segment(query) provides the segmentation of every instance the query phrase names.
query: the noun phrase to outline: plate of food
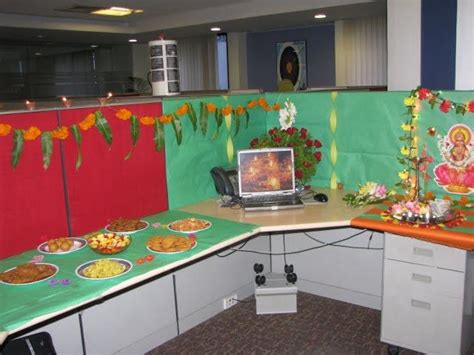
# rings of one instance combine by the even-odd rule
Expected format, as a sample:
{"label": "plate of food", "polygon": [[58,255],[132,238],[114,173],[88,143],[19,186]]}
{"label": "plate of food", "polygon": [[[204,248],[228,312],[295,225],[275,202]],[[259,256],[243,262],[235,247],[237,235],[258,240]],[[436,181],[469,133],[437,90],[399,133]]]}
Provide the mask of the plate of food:
{"label": "plate of food", "polygon": [[194,233],[202,231],[208,229],[212,226],[212,223],[206,220],[194,218],[188,218],[179,220],[172,222],[168,225],[168,229],[173,232],[190,233]]}
{"label": "plate of food", "polygon": [[75,272],[77,276],[83,279],[92,280],[100,280],[109,279],[121,276],[129,272],[133,267],[132,263],[127,260],[123,259],[113,258],[107,258],[105,259],[99,259],[87,262],[77,267]]}
{"label": "plate of food", "polygon": [[56,265],[47,263],[25,263],[12,268],[0,273],[0,283],[11,285],[29,285],[41,282],[46,280],[52,277],[58,273],[59,269]]}
{"label": "plate of food", "polygon": [[131,237],[126,234],[119,234],[110,232],[108,233],[100,233],[92,235],[87,238],[87,242],[90,248],[96,252],[100,254],[105,254],[110,255],[119,253],[123,251],[128,248],[131,243]]}
{"label": "plate of food", "polygon": [[87,245],[87,241],[83,238],[67,237],[59,238],[51,239],[39,245],[37,248],[38,251],[44,254],[67,254],[72,252],[77,251],[83,248]]}
{"label": "plate of food", "polygon": [[192,238],[184,236],[172,235],[166,236],[155,236],[150,238],[147,243],[147,249],[152,252],[166,254],[172,254],[185,252],[192,249],[196,247],[197,243],[196,238]]}
{"label": "plate of food", "polygon": [[108,232],[112,232],[118,234],[130,234],[145,230],[149,227],[149,223],[145,221],[137,219],[130,219],[120,218],[113,221],[104,228]]}

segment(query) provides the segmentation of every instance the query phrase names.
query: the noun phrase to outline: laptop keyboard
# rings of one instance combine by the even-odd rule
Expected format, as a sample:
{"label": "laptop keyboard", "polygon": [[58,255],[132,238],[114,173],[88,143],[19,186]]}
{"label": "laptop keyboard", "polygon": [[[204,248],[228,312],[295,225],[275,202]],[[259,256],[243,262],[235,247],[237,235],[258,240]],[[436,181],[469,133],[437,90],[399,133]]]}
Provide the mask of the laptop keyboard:
{"label": "laptop keyboard", "polygon": [[259,203],[272,202],[276,203],[284,201],[293,201],[297,200],[297,195],[280,195],[274,196],[260,196],[245,198],[245,202],[248,203]]}

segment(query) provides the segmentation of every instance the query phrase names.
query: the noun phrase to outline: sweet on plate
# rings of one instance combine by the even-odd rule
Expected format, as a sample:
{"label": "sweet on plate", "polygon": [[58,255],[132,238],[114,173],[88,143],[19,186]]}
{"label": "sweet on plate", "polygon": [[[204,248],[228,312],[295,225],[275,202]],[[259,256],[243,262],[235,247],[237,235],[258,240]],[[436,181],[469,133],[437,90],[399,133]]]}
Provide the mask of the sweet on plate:
{"label": "sweet on plate", "polygon": [[131,239],[128,235],[111,233],[100,233],[95,235],[91,236],[87,239],[90,247],[95,251],[102,254],[115,254],[120,252],[126,249],[131,243]]}

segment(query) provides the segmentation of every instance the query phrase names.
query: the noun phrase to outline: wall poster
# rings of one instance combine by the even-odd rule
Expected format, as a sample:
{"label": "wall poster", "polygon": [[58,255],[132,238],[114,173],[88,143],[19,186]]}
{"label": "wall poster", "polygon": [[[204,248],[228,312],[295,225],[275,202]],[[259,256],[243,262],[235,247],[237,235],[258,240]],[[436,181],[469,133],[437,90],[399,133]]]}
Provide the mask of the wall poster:
{"label": "wall poster", "polygon": [[306,41],[292,41],[290,42],[279,42],[276,44],[277,56],[277,84],[279,91],[288,91],[292,87],[294,91],[306,89],[307,85],[306,70]]}

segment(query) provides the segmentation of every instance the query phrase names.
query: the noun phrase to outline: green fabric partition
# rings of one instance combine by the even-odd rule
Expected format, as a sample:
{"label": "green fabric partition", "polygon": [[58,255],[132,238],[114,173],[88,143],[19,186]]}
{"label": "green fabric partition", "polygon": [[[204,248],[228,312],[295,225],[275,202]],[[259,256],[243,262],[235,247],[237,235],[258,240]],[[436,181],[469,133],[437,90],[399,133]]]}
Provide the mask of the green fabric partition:
{"label": "green fabric partition", "polygon": [[[403,132],[400,126],[408,119],[407,110],[404,104],[404,99],[409,96],[409,92],[368,92],[342,91],[340,92],[314,92],[268,93],[264,95],[270,105],[277,103],[283,105],[288,98],[296,105],[297,113],[295,127],[308,129],[313,139],[319,139],[322,143],[322,160],[318,165],[316,174],[311,181],[312,185],[335,188],[340,181],[346,189],[353,190],[368,181],[374,181],[392,187],[399,181],[398,173],[403,169],[397,160],[403,143],[399,139]],[[213,166],[236,165],[227,161],[226,145],[229,134],[223,126],[220,136],[216,139],[211,138],[215,130],[214,118],[210,119],[209,132],[205,138],[199,131],[193,133],[189,119],[183,118],[183,143],[178,148],[171,126],[166,126],[166,146],[167,170],[170,208],[175,208],[202,200],[216,195],[209,171]],[[439,138],[430,136],[426,132],[430,127],[434,127],[439,135],[445,136],[452,124],[463,123],[472,128],[473,113],[459,115],[452,111],[448,113],[442,113],[436,105],[432,110],[425,100],[418,123],[419,147],[426,145],[428,154],[435,159],[428,169],[432,177],[434,167],[442,161],[437,145]],[[265,112],[257,107],[251,111],[249,129],[242,128],[237,137],[233,137],[234,152],[239,149],[248,147],[250,140],[262,134],[273,127],[279,127],[278,111]],[[199,102],[212,102],[222,108],[227,100],[234,107],[238,104],[246,104],[249,100],[256,99],[263,95],[243,95],[245,96],[205,97],[189,100],[193,106],[199,108]],[[443,96],[451,101],[462,103],[473,100],[474,92],[444,92]],[[173,112],[187,101],[182,99],[165,99],[164,104],[164,112]],[[441,196],[447,193],[431,179],[424,188]]]}
{"label": "green fabric partition", "polygon": [[[180,260],[184,260],[219,243],[237,236],[253,231],[257,226],[250,224],[240,223],[178,211],[171,210],[166,212],[143,218],[151,224],[161,224],[156,228],[151,225],[145,230],[132,235],[132,242],[128,249],[116,255],[108,256],[98,254],[91,250],[88,246],[75,252],[62,255],[45,255],[43,262],[54,264],[59,267],[59,271],[52,279],[70,279],[70,285],[50,285],[47,280],[31,285],[7,285],[0,283],[0,331],[11,331],[24,325],[34,318],[88,301],[101,296],[105,292],[124,281]],[[146,248],[146,243],[151,236],[177,234],[168,230],[166,225],[171,222],[189,217],[200,218],[210,221],[213,225],[209,229],[195,233],[197,242],[196,247],[186,252],[166,255],[153,253]],[[76,268],[85,262],[108,257],[113,257],[125,259],[133,263],[133,268],[126,274],[115,278],[104,280],[84,280],[75,275]],[[35,250],[31,250],[6,259],[0,260],[0,272],[30,261],[32,257],[40,253]],[[154,261],[137,264],[136,259],[150,254],[155,256]]]}
{"label": "green fabric partition", "polygon": [[[217,127],[213,112],[209,114],[207,135],[203,136],[198,123],[198,128],[195,132],[189,119],[185,114],[181,119],[183,135],[182,142],[178,147],[174,131],[171,125],[166,125],[165,130],[166,157],[169,205],[171,209],[201,201],[208,198],[217,196],[214,185],[209,171],[215,166],[236,167],[235,152],[239,149],[247,148],[251,139],[265,132],[266,128],[266,117],[267,113],[259,108],[249,109],[250,117],[247,129],[245,116],[241,116],[240,129],[236,136],[235,129],[236,121],[233,114],[230,129],[227,128],[225,120],[219,130],[219,135],[215,137],[216,127]],[[259,95],[235,95],[233,96],[212,96],[189,99],[164,99],[163,104],[163,112],[168,113],[174,112],[186,102],[190,103],[195,110],[199,121],[200,103],[214,103],[218,108],[222,108],[228,104],[235,108],[239,105],[245,106],[249,101],[256,99]],[[231,161],[228,160],[228,145],[231,145],[233,152]]]}

